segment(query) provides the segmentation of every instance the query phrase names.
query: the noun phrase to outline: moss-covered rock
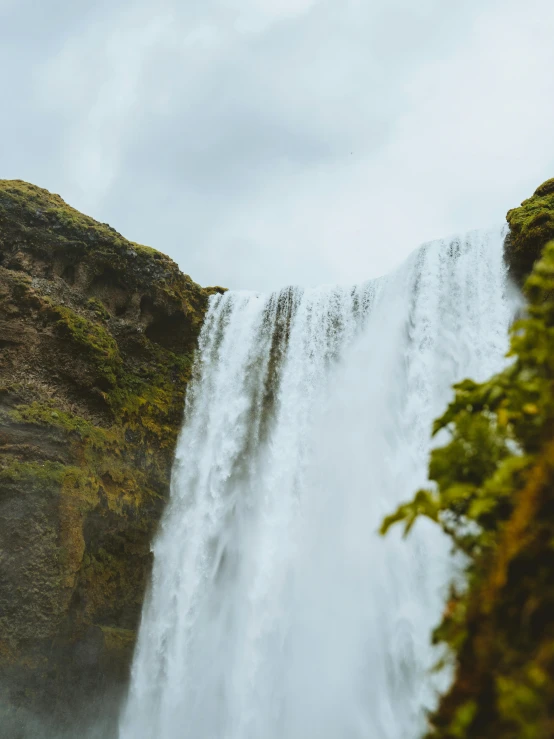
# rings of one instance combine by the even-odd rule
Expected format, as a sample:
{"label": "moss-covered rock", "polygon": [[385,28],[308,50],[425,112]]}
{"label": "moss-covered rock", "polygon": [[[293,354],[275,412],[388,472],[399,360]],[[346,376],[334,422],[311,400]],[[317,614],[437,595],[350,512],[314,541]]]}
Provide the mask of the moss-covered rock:
{"label": "moss-covered rock", "polygon": [[220,288],[203,289],[181,272],[172,260],[153,249],[129,242],[112,228],[84,216],[47,191],[21,181],[0,181],[0,550],[0,704],[73,716],[79,702],[90,706],[104,691],[115,692],[126,680],[151,559],[150,544],[168,492],[172,458],[179,430],[196,342],[211,292]]}
{"label": "moss-covered rock", "polygon": [[521,286],[531,271],[534,264],[540,256],[545,243],[554,238],[554,178],[545,182],[537,188],[533,196],[522,203],[520,207],[510,210],[507,214],[507,219],[510,229],[505,242],[505,253],[510,272],[515,281]]}

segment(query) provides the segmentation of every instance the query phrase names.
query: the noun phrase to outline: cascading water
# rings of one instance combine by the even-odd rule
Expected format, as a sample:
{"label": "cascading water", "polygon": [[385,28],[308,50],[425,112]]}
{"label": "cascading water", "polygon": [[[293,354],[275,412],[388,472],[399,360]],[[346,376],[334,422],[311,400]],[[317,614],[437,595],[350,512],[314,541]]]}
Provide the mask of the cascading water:
{"label": "cascading water", "polygon": [[431,678],[428,670],[438,657],[430,645],[430,631],[439,618],[452,563],[446,542],[433,524],[418,523],[407,541],[396,530],[383,539],[376,534],[382,518],[425,483],[431,423],[449,401],[451,384],[467,375],[481,380],[502,366],[511,312],[502,257],[502,234],[471,234],[465,238],[422,246],[396,274],[350,289],[332,286],[306,290],[290,288],[268,296],[239,292],[213,297],[203,329],[173,473],[171,497],[155,545],[152,587],[143,614],[128,701],[121,720],[120,739],[416,739],[425,725],[425,714],[448,675]]}

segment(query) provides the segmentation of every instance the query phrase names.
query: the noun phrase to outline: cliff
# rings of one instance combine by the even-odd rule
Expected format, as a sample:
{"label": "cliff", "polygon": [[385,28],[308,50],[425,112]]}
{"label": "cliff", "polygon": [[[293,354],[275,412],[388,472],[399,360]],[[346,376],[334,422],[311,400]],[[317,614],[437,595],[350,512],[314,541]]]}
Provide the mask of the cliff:
{"label": "cliff", "polygon": [[127,241],[112,228],[78,213],[58,196],[22,181],[0,181],[0,702],[68,718],[106,692],[115,695],[126,680],[151,561],[150,544],[168,492],[171,466],[197,339],[210,294],[181,272],[172,260],[153,249]]}
{"label": "cliff", "polygon": [[511,276],[521,287],[530,273],[534,264],[540,256],[544,246],[549,240],[554,239],[554,178],[548,180],[538,187],[532,197],[523,201],[520,206],[509,211],[506,216],[509,226],[509,232],[505,242],[505,253]]}
{"label": "cliff", "polygon": [[[151,560],[150,545],[168,493],[171,466],[196,344],[210,294],[222,288],[203,289],[181,272],[173,261],[153,249],[129,242],[112,228],[84,216],[47,191],[20,181],[0,181],[0,726],[14,728],[6,735],[18,738],[23,712],[55,716],[57,725],[73,726],[78,715],[91,715],[109,695],[115,706],[126,683]],[[547,181],[529,199],[508,213],[507,261],[514,280],[522,284],[548,239],[554,238],[554,180]]]}

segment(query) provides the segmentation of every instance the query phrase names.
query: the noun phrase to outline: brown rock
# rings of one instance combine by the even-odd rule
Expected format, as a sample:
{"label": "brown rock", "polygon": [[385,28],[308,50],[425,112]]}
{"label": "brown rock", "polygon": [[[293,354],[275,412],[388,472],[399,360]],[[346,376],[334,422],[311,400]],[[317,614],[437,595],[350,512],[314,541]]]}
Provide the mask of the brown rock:
{"label": "brown rock", "polygon": [[164,254],[128,241],[106,224],[100,224],[67,206],[60,197],[22,181],[0,181],[0,700],[16,725],[22,712],[44,713],[69,726],[106,696],[118,696],[125,685],[151,561],[150,546],[168,491],[171,466],[197,339],[211,292],[197,285]]}

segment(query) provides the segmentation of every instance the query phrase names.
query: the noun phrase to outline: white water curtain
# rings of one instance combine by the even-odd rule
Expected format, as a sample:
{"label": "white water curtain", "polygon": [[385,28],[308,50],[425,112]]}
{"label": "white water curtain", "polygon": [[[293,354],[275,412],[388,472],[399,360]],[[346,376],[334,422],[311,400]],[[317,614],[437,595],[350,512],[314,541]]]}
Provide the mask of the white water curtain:
{"label": "white water curtain", "polygon": [[503,365],[510,313],[502,254],[502,233],[479,233],[422,246],[396,274],[352,288],[330,286],[306,290],[289,288],[275,294],[231,293],[214,297],[201,335],[194,380],[189,389],[184,425],[177,450],[170,500],[154,548],[153,584],[143,612],[128,701],[121,720],[120,739],[416,739],[425,728],[425,710],[435,705],[437,689],[444,688],[449,675],[430,676],[429,669],[438,656],[430,646],[431,628],[438,622],[452,566],[447,543],[432,524],[419,523],[406,541],[394,530],[384,539],[376,534],[382,518],[426,482],[431,423],[451,397],[451,383],[467,376],[482,380]]}

